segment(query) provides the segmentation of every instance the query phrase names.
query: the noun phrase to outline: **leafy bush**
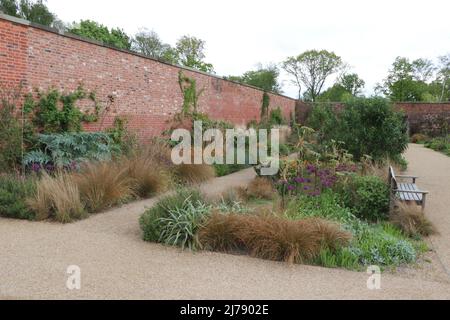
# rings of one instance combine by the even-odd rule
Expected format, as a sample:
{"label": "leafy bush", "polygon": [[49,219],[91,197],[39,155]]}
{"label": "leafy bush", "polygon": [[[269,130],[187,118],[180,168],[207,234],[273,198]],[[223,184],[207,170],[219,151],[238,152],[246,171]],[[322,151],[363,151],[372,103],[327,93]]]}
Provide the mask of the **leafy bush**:
{"label": "leafy bush", "polygon": [[424,143],[429,140],[429,138],[428,136],[424,134],[417,133],[413,135],[412,135],[410,139],[411,142],[414,143]]}
{"label": "leafy bush", "polygon": [[341,188],[339,191],[342,197],[343,203],[352,210],[357,217],[371,221],[376,221],[386,219],[389,212],[390,193],[388,185],[380,178],[375,176],[356,176],[351,181],[347,188]]}
{"label": "leafy bush", "polygon": [[426,147],[443,153],[449,156],[450,156],[450,135],[446,135],[448,136],[434,138],[426,142],[425,145]]}
{"label": "leafy bush", "polygon": [[113,127],[106,130],[106,132],[112,140],[115,147],[119,150],[121,154],[128,155],[138,148],[137,138],[136,134],[129,132],[127,128],[127,120],[120,117],[115,117]]}
{"label": "leafy bush", "polygon": [[335,111],[329,106],[317,106],[313,108],[312,114],[309,120],[309,125],[322,133],[322,141],[329,141],[333,140],[344,142],[345,148],[354,156],[355,160],[359,160],[363,155],[369,155],[375,160],[379,160],[387,158],[394,158],[406,150],[408,142],[407,129],[403,114],[394,110],[393,106],[386,99],[378,98],[353,98],[344,103],[343,111]]}
{"label": "leafy bush", "polygon": [[277,108],[272,110],[271,111],[269,117],[269,123],[272,125],[282,125],[286,123],[286,121],[284,118],[282,111],[280,107]]}
{"label": "leafy bush", "polygon": [[[81,132],[83,122],[92,122],[97,121],[100,108],[94,92],[87,93],[80,85],[75,91],[68,93],[62,93],[55,89],[51,89],[46,92],[37,91],[37,100],[31,94],[27,96],[24,106],[24,111],[29,117],[37,132],[49,134],[72,132]],[[76,106],[76,102],[85,99],[90,100],[93,105],[93,111],[90,113],[84,113]]]}
{"label": "leafy bush", "polygon": [[133,179],[127,175],[127,169],[120,166],[120,163],[108,161],[94,163],[86,163],[82,168],[80,172],[74,175],[76,183],[80,191],[81,198],[89,212],[94,213],[98,212],[120,203],[125,202],[134,196],[133,187]]}
{"label": "leafy bush", "polygon": [[36,218],[40,220],[52,218],[61,223],[66,223],[86,217],[86,212],[80,198],[80,193],[77,184],[72,175],[63,173],[57,174],[54,178],[44,173],[42,177],[37,183],[37,187],[35,195],[29,199],[28,203],[32,209],[36,212]]}
{"label": "leafy bush", "polygon": [[316,264],[328,267],[342,267],[353,270],[360,270],[362,267],[375,264],[382,266],[395,266],[400,264],[413,262],[417,256],[417,252],[414,244],[403,235],[400,230],[389,224],[375,225],[364,222],[360,220],[354,215],[350,209],[345,207],[340,204],[341,200],[339,195],[329,191],[317,197],[308,197],[304,196],[291,202],[286,213],[287,217],[294,220],[315,217],[327,219],[341,223],[345,229],[352,233],[353,238],[348,247],[337,248],[336,252],[323,247],[320,253],[314,261]]}
{"label": "leafy bush", "polygon": [[143,214],[140,219],[140,225],[143,232],[143,237],[145,241],[156,242],[160,242],[161,233],[164,227],[159,223],[159,219],[169,217],[171,211],[183,209],[184,210],[188,209],[186,200],[188,200],[192,203],[206,203],[206,202],[198,190],[184,189],[180,189],[176,194],[167,196],[161,199],[158,203]]}
{"label": "leafy bush", "polygon": [[36,188],[35,181],[30,178],[22,178],[9,175],[0,175],[0,216],[8,218],[23,219],[33,220],[35,216],[34,212],[29,207],[26,202],[27,198],[31,197],[34,193]]}
{"label": "leafy bush", "polygon": [[111,159],[114,148],[112,141],[108,135],[100,132],[88,133],[68,133],[45,135],[39,135],[38,141],[41,146],[40,150],[36,151],[32,151],[25,155],[24,160],[24,165],[31,167],[34,165],[44,169],[49,164],[59,168],[70,167],[81,162],[85,162],[91,160],[106,161]]}
{"label": "leafy bush", "polygon": [[4,95],[2,91],[0,99],[0,141],[0,172],[6,172],[14,169],[19,165],[22,154],[22,131],[21,126],[15,114],[17,110],[15,104],[9,100],[9,97]]}

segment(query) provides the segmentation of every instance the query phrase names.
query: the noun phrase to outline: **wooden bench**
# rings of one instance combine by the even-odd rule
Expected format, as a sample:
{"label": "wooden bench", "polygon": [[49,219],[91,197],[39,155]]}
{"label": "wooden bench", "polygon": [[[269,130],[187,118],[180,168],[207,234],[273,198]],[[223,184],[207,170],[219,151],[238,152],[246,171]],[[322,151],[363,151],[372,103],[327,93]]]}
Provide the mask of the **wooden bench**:
{"label": "wooden bench", "polygon": [[[420,190],[416,185],[416,181],[419,177],[414,176],[396,175],[393,168],[391,166],[389,169],[389,177],[391,192],[391,199],[393,200],[395,199],[406,202],[414,202],[417,204],[422,206],[422,211],[425,207],[426,197],[429,192]],[[412,183],[400,182],[399,181],[405,179],[410,179]]]}

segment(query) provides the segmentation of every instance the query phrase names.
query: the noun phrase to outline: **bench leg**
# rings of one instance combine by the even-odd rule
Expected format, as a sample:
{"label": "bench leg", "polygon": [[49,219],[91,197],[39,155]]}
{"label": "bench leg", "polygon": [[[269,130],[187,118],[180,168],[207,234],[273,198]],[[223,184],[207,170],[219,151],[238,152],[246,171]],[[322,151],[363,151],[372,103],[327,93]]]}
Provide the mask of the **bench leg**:
{"label": "bench leg", "polygon": [[421,202],[422,211],[426,210],[425,209],[426,195],[427,194],[423,194],[422,197],[422,204]]}

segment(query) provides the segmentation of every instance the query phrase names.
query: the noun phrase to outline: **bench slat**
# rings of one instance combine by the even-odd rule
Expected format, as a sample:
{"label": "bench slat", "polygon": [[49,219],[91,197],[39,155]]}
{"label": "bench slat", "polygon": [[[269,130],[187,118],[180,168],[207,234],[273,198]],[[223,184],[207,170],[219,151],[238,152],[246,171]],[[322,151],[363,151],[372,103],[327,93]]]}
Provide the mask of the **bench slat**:
{"label": "bench slat", "polygon": [[412,193],[410,192],[406,193],[402,193],[401,190],[410,191],[420,191],[417,185],[409,183],[400,183],[398,184],[398,188],[399,190],[398,195],[401,200],[408,201],[418,201],[418,202],[422,201],[423,197],[421,193]]}

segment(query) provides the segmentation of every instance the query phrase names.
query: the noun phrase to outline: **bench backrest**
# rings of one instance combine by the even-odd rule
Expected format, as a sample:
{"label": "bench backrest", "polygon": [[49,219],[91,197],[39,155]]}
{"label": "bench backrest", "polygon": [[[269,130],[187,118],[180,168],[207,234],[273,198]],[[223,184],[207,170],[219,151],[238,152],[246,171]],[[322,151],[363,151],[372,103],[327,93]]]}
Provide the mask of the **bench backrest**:
{"label": "bench backrest", "polygon": [[397,181],[394,170],[392,166],[390,166],[389,169],[389,180],[391,188],[392,189],[396,189],[398,188],[397,183]]}

